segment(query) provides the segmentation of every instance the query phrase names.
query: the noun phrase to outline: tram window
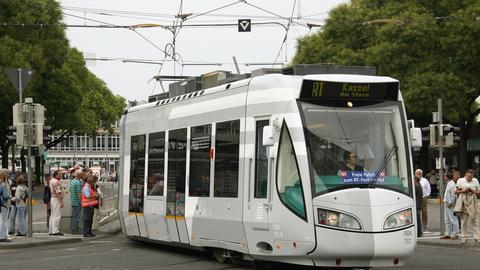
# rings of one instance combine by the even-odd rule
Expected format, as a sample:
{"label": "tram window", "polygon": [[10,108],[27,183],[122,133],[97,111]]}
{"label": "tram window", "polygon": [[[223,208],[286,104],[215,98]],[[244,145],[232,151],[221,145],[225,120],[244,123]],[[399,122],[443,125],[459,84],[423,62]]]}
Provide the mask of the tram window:
{"label": "tram window", "polygon": [[254,195],[255,198],[267,198],[267,188],[268,166],[268,161],[266,153],[267,151],[266,147],[262,144],[263,134],[263,127],[269,124],[269,120],[262,120],[256,122],[256,139],[255,148],[256,146],[255,155],[255,172]]}
{"label": "tram window", "polygon": [[167,188],[167,203],[166,214],[169,215],[184,216],[185,210],[185,182],[186,174],[187,128],[175,130],[169,131],[168,156],[168,165]]}
{"label": "tram window", "polygon": [[153,195],[162,196],[164,192],[164,164],[165,142],[165,132],[159,132],[157,133],[153,133],[149,135],[148,160],[148,167],[147,190],[147,195]]}
{"label": "tram window", "polygon": [[277,185],[279,196],[284,205],[288,207],[292,211],[301,218],[306,219],[304,196],[298,166],[296,159],[295,153],[289,132],[285,122],[284,122],[281,135],[277,165]]}
{"label": "tram window", "polygon": [[211,125],[195,126],[191,128],[191,138],[190,161],[190,171],[189,192],[189,196],[205,197],[209,197],[210,183],[210,159],[211,137]]}
{"label": "tram window", "polygon": [[239,153],[239,141],[240,121],[237,120],[232,121],[217,123],[216,128],[215,152],[214,191],[214,197],[238,197],[238,187]]}
{"label": "tram window", "polygon": [[144,188],[145,164],[145,144],[146,136],[144,135],[131,136],[131,151],[130,158],[131,156],[130,171],[130,178],[129,201],[129,212],[143,212],[144,192],[143,194]]}

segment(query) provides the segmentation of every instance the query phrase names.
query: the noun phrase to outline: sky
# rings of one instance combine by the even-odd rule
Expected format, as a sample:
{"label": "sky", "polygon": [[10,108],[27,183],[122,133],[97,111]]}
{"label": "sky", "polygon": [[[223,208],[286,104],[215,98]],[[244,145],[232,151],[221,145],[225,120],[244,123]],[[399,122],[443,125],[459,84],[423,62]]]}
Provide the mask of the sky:
{"label": "sky", "polygon": [[[233,57],[235,57],[241,74],[260,68],[283,67],[275,64],[289,64],[296,52],[296,39],[319,31],[319,27],[308,28],[307,24],[323,25],[328,16],[328,12],[336,6],[350,1],[342,0],[232,0],[228,1],[212,0],[135,0],[60,0],[63,16],[70,45],[83,53],[88,67],[96,76],[104,81],[112,92],[129,100],[147,100],[150,95],[168,91],[169,80],[160,83],[152,78],[157,75],[196,76],[217,70],[236,72]],[[251,32],[238,32],[238,19],[251,19]],[[117,26],[130,26],[154,23],[158,27],[128,29],[122,28],[99,28],[100,25]],[[179,26],[182,21],[174,17],[180,13],[186,18],[181,27],[177,27],[174,36],[172,26]],[[294,18],[293,23],[289,24],[289,17]]]}

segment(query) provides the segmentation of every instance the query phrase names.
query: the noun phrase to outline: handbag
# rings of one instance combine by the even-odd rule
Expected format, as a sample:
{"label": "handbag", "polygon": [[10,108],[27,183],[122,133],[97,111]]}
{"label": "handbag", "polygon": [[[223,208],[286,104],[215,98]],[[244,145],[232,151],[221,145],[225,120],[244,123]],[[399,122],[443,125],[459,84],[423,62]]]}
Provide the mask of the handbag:
{"label": "handbag", "polygon": [[463,194],[459,194],[459,195],[456,201],[455,206],[453,211],[455,212],[453,213],[459,213],[459,214],[463,213]]}

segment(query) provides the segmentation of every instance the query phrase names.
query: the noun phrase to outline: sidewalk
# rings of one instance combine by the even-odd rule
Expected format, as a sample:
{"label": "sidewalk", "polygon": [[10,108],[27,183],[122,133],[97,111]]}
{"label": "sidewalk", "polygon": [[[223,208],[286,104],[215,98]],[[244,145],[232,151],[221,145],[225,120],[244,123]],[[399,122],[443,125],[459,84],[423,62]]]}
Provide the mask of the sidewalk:
{"label": "sidewalk", "polygon": [[473,236],[469,229],[468,239],[466,244],[461,244],[460,235],[458,240],[444,239],[440,239],[441,234],[440,223],[440,203],[439,199],[428,199],[428,215],[429,219],[428,224],[428,231],[425,232],[423,236],[417,239],[417,245],[422,245],[437,246],[457,248],[471,248],[480,249],[480,244],[475,243]]}
{"label": "sidewalk", "polygon": [[33,225],[33,238],[25,237],[11,236],[12,242],[0,242],[0,250],[5,249],[30,248],[31,247],[55,245],[94,240],[116,234],[121,232],[120,222],[116,210],[109,215],[104,217],[99,220],[97,229],[92,232],[98,236],[90,238],[83,238],[82,235],[75,235],[62,231],[66,234],[63,236],[52,236],[48,234],[48,230],[46,224],[47,217],[46,216],[46,207],[42,200],[43,191],[35,190],[33,196],[37,203],[33,205],[33,217],[32,221]]}
{"label": "sidewalk", "polygon": [[98,236],[90,238],[83,238],[82,235],[65,234],[64,236],[52,236],[47,233],[43,232],[33,232],[33,238],[25,237],[12,236],[12,242],[0,242],[0,249],[7,249],[28,248],[32,247],[65,244],[85,241],[96,240],[112,235],[120,233],[121,229],[119,220],[117,215],[116,218],[112,218],[103,224],[99,224],[98,228],[93,232]]}

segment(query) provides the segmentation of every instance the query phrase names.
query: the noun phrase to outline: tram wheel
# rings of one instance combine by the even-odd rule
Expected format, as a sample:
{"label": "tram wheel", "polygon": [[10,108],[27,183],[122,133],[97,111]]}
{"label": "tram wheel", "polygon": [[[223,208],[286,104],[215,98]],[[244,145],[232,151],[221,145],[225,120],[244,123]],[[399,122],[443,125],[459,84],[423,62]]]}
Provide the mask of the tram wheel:
{"label": "tram wheel", "polygon": [[236,252],[232,252],[231,250],[230,257],[230,258],[233,264],[236,265],[243,265],[245,262],[242,257],[242,253]]}
{"label": "tram wheel", "polygon": [[214,258],[215,258],[218,263],[225,263],[227,261],[227,257],[224,256],[225,251],[223,250],[225,249],[217,248],[213,248],[212,253]]}

